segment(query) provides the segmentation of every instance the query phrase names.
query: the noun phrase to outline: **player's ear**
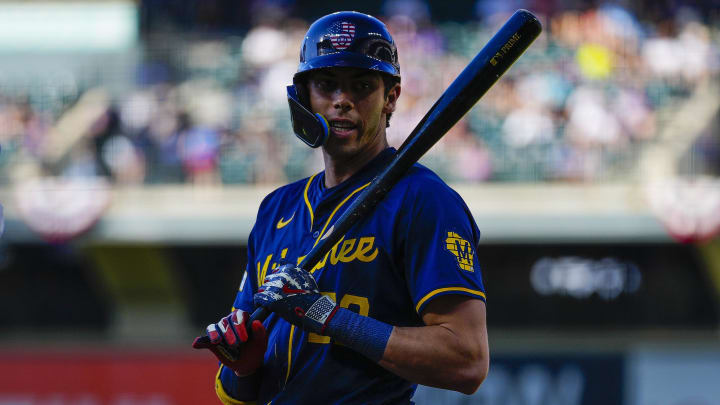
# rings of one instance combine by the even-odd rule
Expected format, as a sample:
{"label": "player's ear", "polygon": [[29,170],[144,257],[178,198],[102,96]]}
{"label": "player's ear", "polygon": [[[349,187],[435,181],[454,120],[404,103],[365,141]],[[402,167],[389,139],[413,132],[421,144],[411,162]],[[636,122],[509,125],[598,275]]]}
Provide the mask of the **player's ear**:
{"label": "player's ear", "polygon": [[386,114],[393,113],[396,107],[397,100],[399,97],[401,92],[401,88],[400,83],[395,83],[392,88],[388,91],[386,96],[384,106],[382,111]]}

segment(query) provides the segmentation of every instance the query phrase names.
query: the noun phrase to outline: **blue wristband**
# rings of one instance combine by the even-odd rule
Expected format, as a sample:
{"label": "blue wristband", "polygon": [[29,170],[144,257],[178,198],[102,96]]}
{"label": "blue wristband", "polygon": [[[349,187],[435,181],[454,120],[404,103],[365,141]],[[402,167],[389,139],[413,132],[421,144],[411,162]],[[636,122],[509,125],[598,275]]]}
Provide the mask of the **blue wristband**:
{"label": "blue wristband", "polygon": [[326,334],[336,339],[347,346],[366,356],[376,362],[380,360],[383,355],[393,328],[392,326],[369,317],[363,316],[344,308],[338,308],[335,314],[327,325]]}

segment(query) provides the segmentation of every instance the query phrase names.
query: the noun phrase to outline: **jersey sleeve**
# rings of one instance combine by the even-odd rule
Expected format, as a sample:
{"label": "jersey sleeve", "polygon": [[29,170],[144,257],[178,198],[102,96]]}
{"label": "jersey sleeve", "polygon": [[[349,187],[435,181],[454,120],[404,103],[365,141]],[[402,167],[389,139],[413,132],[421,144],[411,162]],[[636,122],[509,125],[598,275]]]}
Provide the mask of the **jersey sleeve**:
{"label": "jersey sleeve", "polygon": [[257,289],[257,282],[255,269],[254,228],[250,233],[248,240],[247,257],[248,261],[235,299],[233,303],[233,309],[240,309],[244,311],[252,313],[254,309],[253,298],[254,293]]}
{"label": "jersey sleeve", "polygon": [[473,297],[485,301],[485,290],[477,254],[480,233],[469,210],[458,194],[443,183],[439,182],[424,185],[405,199],[410,201],[405,214],[404,263],[404,270],[408,288],[414,303],[416,312],[421,315],[427,304],[439,296],[450,294],[459,294]]}
{"label": "jersey sleeve", "polygon": [[251,314],[254,309],[253,302],[253,290],[252,281],[253,277],[248,264],[248,268],[246,268],[245,273],[243,277],[234,301],[232,310],[240,309],[247,312],[251,312]]}
{"label": "jersey sleeve", "polygon": [[[250,233],[248,240],[247,257],[248,261],[231,310],[240,309],[247,312],[252,313],[254,309],[253,300],[253,295],[257,288],[255,272],[253,272],[255,259],[254,236],[254,227]],[[236,377],[232,371],[220,364],[215,380],[215,388],[216,394],[220,400],[225,405],[255,405],[256,401],[242,401],[234,399],[250,391],[246,384],[239,384],[240,380]]]}

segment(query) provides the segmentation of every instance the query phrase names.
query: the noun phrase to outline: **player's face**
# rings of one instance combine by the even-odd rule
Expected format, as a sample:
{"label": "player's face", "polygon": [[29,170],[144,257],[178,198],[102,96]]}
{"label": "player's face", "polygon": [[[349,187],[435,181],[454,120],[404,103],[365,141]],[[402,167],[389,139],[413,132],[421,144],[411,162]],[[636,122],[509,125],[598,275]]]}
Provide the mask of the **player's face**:
{"label": "player's face", "polygon": [[360,153],[372,155],[387,147],[385,131],[386,125],[386,115],[394,111],[396,100],[400,90],[399,85],[393,88],[386,97],[383,80],[379,73],[355,68],[333,68],[319,71],[311,76],[308,83],[311,107],[314,112],[322,114],[328,121],[330,128],[330,135],[324,146],[324,151],[335,158],[352,157]]}

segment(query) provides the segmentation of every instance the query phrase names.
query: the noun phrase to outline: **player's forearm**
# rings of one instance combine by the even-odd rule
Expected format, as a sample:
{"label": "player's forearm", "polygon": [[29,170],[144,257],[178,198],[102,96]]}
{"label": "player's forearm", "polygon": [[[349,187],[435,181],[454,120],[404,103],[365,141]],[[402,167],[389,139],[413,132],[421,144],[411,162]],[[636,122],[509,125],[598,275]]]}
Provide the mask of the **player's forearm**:
{"label": "player's forearm", "polygon": [[328,327],[327,334],[371,359],[387,369],[404,378],[414,382],[467,393],[474,392],[486,376],[488,366],[487,339],[483,328],[473,328],[473,322],[468,321],[459,323],[439,323],[435,325],[419,327],[395,327],[368,317],[362,316],[340,307]]}
{"label": "player's forearm", "polygon": [[468,394],[474,392],[486,377],[488,370],[489,356],[483,348],[487,348],[487,335],[459,334],[443,324],[420,327],[394,327],[383,356],[379,362],[381,366],[406,379],[420,384],[455,390]]}

